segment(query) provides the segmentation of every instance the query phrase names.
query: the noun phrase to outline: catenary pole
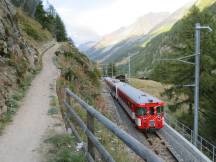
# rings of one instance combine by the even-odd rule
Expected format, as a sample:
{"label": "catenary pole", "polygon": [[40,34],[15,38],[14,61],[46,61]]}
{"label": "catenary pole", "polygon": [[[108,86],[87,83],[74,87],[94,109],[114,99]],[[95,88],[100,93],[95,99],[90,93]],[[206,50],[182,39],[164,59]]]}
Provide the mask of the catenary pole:
{"label": "catenary pole", "polygon": [[197,142],[198,128],[198,119],[199,103],[199,91],[200,75],[200,24],[198,23],[196,23],[195,28],[195,79],[194,96],[194,132],[193,141],[195,146],[197,146]]}
{"label": "catenary pole", "polygon": [[[177,61],[182,62],[188,64],[195,65],[195,82],[194,84],[184,85],[182,86],[187,87],[194,87],[194,120],[193,137],[193,143],[196,147],[197,146],[198,132],[198,127],[199,107],[199,98],[200,80],[200,59],[201,55],[200,50],[200,33],[201,29],[208,29],[210,33],[213,30],[208,26],[201,26],[200,23],[196,23],[195,26],[195,54],[182,57],[174,59],[161,59],[159,60],[170,61]],[[185,59],[195,56],[195,62],[186,61],[183,59]]]}
{"label": "catenary pole", "polygon": [[208,26],[201,26],[200,23],[196,23],[195,26],[195,78],[194,95],[194,131],[193,142],[195,146],[197,146],[198,134],[199,122],[198,124],[199,116],[199,98],[200,80],[200,59],[201,55],[200,50],[200,30],[203,29],[208,29],[211,33],[212,29]]}
{"label": "catenary pole", "polygon": [[129,70],[128,73],[128,80],[130,84],[131,71],[131,62],[130,64],[131,60],[131,56],[129,54],[129,64],[128,62],[129,66],[128,64],[129,69],[127,70]]}

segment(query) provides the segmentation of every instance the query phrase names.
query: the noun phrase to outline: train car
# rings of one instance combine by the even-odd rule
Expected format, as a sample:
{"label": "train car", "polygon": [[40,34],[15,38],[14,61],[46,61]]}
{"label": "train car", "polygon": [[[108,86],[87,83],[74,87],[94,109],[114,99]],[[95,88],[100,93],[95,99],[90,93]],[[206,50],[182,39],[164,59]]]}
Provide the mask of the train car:
{"label": "train car", "polygon": [[124,84],[119,80],[117,79],[113,79],[109,77],[105,77],[104,79],[108,86],[110,90],[111,95],[116,99],[117,99],[117,89],[120,85]]}
{"label": "train car", "polygon": [[125,110],[132,120],[135,121],[136,126],[140,129],[153,129],[151,128],[158,129],[163,128],[164,124],[164,109],[165,103],[154,97],[125,83],[120,82],[111,78],[106,78],[105,80],[110,89],[112,96],[116,98],[121,105]]}

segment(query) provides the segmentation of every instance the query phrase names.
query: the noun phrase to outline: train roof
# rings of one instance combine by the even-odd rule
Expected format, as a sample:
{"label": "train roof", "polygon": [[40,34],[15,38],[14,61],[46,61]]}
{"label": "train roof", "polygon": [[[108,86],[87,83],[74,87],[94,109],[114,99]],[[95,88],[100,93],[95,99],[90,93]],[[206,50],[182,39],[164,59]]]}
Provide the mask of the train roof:
{"label": "train roof", "polygon": [[130,98],[135,102],[138,104],[156,103],[161,103],[162,101],[157,98],[150,95],[149,94],[142,91],[133,87],[132,86],[117,79],[113,79],[109,77],[105,77],[104,79],[110,82],[114,85],[118,87],[118,89],[128,96]]}
{"label": "train roof", "polygon": [[111,78],[109,77],[104,77],[104,81],[105,80],[113,84],[114,85],[118,84],[119,82],[120,84],[120,80]]}
{"label": "train roof", "polygon": [[162,101],[157,98],[152,96],[147,93],[144,92],[129,85],[130,84],[123,83],[122,85],[118,87],[120,91],[121,91],[125,94],[135,102],[138,104],[156,103],[161,103]]}

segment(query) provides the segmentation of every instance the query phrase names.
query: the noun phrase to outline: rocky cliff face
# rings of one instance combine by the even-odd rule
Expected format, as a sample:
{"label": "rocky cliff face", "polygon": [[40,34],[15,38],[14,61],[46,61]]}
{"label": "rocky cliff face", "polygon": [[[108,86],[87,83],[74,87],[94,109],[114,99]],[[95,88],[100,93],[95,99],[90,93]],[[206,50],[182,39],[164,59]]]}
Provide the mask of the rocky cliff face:
{"label": "rocky cliff face", "polygon": [[19,28],[17,23],[16,12],[16,8],[7,0],[0,0],[0,86],[0,115],[5,112],[9,109],[11,103],[9,101],[10,98],[15,92],[19,87],[23,85],[23,83],[28,75],[34,72],[39,61],[39,54],[33,46],[29,45],[22,35]]}

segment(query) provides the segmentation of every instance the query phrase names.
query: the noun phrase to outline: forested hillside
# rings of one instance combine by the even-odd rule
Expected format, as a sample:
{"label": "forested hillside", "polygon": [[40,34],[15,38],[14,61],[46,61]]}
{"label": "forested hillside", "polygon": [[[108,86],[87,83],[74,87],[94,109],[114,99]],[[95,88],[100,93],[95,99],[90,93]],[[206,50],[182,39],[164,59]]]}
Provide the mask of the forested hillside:
{"label": "forested hillside", "polygon": [[[168,58],[177,58],[189,55],[194,54],[194,43],[195,23],[199,22],[203,25],[208,25],[214,30],[211,33],[206,30],[202,30],[201,35],[201,76],[200,109],[199,113],[200,133],[215,142],[216,126],[213,124],[216,118],[215,98],[216,96],[216,45],[216,2],[214,4],[202,10],[195,6],[191,8],[189,14],[175,24],[169,32],[163,33],[153,39],[147,44],[145,48],[141,49],[142,52],[132,60],[133,72],[144,71],[146,76],[147,75],[154,80],[168,84],[179,85],[190,84],[194,82],[194,66],[174,61],[162,61],[159,59]],[[180,113],[176,113],[177,117],[192,128],[193,124],[193,88],[183,88],[180,86],[173,86],[166,90],[165,95],[168,95],[170,100],[174,100],[174,104],[170,106],[171,111],[176,111],[180,109]],[[188,59],[188,61],[194,62],[194,57]],[[184,96],[182,100],[182,95]]]}

